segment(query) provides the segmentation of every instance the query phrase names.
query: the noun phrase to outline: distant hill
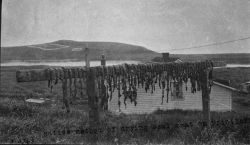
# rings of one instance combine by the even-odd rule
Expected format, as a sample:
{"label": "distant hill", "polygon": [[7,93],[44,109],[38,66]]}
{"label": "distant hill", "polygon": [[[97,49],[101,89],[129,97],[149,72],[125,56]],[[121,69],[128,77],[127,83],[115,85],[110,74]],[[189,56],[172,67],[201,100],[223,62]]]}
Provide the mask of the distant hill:
{"label": "distant hill", "polygon": [[[27,46],[5,47],[1,47],[1,62],[14,61],[12,60],[31,61],[44,61],[63,60],[67,59],[76,60],[84,60],[84,51],[73,51],[71,50],[79,50],[80,47],[84,50],[87,45],[90,50],[90,60],[100,60],[100,55],[104,52],[107,60],[129,60],[146,61],[150,61],[157,57],[162,57],[161,54],[150,50],[144,47],[135,45],[113,42],[83,42],[68,40],[60,40],[58,41],[43,44],[31,45]],[[179,58],[184,61],[198,61],[207,59],[217,61],[225,61],[226,63],[243,64],[250,63],[250,53],[227,53],[223,54],[170,54],[170,57],[175,58]]]}
{"label": "distant hill", "polygon": [[71,51],[74,50],[78,50],[81,48],[85,49],[87,45],[90,50],[90,60],[96,60],[100,59],[100,55],[104,52],[105,56],[106,56],[107,60],[129,60],[148,61],[157,56],[162,56],[158,53],[147,49],[145,47],[127,44],[122,43],[110,42],[82,42],[67,40],[60,40],[54,42],[43,44],[25,46],[9,47],[1,47],[1,62],[16,60],[26,61],[33,60],[43,60],[43,61],[71,59],[78,60],[84,60],[84,51]]}

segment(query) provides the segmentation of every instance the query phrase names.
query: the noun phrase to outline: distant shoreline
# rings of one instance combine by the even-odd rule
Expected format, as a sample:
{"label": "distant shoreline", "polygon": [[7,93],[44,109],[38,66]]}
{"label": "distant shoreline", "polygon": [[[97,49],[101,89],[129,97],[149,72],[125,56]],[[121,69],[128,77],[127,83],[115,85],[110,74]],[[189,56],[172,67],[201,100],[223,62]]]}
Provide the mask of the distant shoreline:
{"label": "distant shoreline", "polygon": [[[66,59],[62,60],[45,60],[43,61],[37,60],[21,61],[17,60],[5,62],[1,62],[1,67],[5,67],[26,66],[46,66],[50,67],[57,66],[85,66],[85,62],[84,60],[70,59]],[[128,64],[132,64],[145,63],[144,61],[128,60],[106,60],[106,65],[117,65],[126,63]],[[222,68],[241,67],[250,67],[250,63],[229,63],[222,65],[218,65],[217,67],[213,67],[216,69],[217,68]],[[91,60],[90,62],[91,66],[96,66],[101,65],[101,61],[99,60]]]}
{"label": "distant shoreline", "polygon": [[[78,59],[63,59],[59,60],[6,60],[2,61],[1,59],[1,63],[8,63],[17,62],[32,63],[36,63],[51,62],[77,62],[84,61],[86,60]],[[105,60],[108,61],[139,61],[137,60],[122,60],[118,59],[120,60]],[[93,60],[89,60],[92,61],[100,61],[100,59],[91,59]]]}
{"label": "distant shoreline", "polygon": [[[75,66],[73,67],[81,66],[85,66],[85,61],[81,60],[82,61],[72,61],[66,60],[68,61],[63,60],[65,61],[28,61],[30,62],[24,61],[13,61],[9,62],[1,63],[1,67],[5,67],[24,66],[47,66],[51,67],[56,66]],[[112,65],[117,65],[126,63],[129,64],[135,64],[142,63],[141,61],[127,60],[107,60],[106,63],[107,66]],[[90,62],[90,66],[97,66],[101,65],[101,61],[99,60],[91,60]]]}
{"label": "distant shoreline", "polygon": [[[17,62],[26,63],[45,63],[50,62],[54,63],[59,62],[57,63],[64,62],[81,62],[86,60],[78,59],[62,59],[58,60],[3,60],[5,61],[1,60],[1,64],[6,63],[13,63]],[[233,63],[226,63],[228,66],[228,64],[241,65],[250,65],[250,62],[235,63],[231,62]],[[138,62],[141,60],[133,60],[129,59],[131,60],[117,59],[114,59],[110,60],[105,60],[108,61],[138,61]],[[100,59],[91,59],[93,60],[89,60],[92,61],[100,61]]]}

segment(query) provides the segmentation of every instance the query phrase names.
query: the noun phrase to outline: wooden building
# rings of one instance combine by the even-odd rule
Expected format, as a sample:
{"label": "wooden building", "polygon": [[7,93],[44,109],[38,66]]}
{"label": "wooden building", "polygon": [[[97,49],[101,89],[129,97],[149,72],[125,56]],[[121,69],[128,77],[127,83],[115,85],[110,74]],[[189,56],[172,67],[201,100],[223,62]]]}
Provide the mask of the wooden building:
{"label": "wooden building", "polygon": [[[195,93],[191,93],[191,84],[189,81],[187,84],[187,91],[184,83],[178,86],[172,87],[169,93],[168,102],[167,101],[167,96],[165,90],[164,95],[163,104],[161,104],[162,100],[162,89],[159,88],[158,84],[155,85],[156,89],[152,95],[150,90],[146,93],[143,88],[138,88],[137,101],[137,105],[131,104],[129,99],[127,99],[126,108],[123,102],[123,94],[121,100],[121,112],[128,114],[134,113],[138,114],[145,113],[151,113],[159,109],[163,110],[172,109],[195,110],[202,110],[202,95],[200,90]],[[210,107],[211,111],[232,111],[232,92],[237,90],[233,88],[216,82],[214,82],[211,90],[210,99]],[[119,112],[118,101],[118,93],[116,89],[113,94],[113,98],[108,104],[108,109],[113,112]]]}

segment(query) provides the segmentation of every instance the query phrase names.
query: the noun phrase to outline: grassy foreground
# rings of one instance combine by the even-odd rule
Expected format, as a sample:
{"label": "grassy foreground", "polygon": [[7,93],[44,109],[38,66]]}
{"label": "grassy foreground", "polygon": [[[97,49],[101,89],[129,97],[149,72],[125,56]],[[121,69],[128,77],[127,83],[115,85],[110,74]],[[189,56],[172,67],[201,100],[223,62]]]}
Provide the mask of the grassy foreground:
{"label": "grassy foreground", "polygon": [[[195,123],[201,119],[202,113],[198,111],[189,111],[174,110],[170,111],[157,111],[153,114],[131,115],[119,114],[121,115],[115,115],[109,112],[102,113],[100,126],[103,130],[103,132],[99,133],[99,144],[114,144],[118,143],[123,144],[145,144],[149,143],[182,144],[245,144],[250,143],[250,124],[226,124],[220,123],[210,129],[195,124]],[[88,127],[88,109],[82,105],[75,105],[72,109],[71,113],[67,114],[60,103],[50,103],[38,106],[29,104],[27,104],[24,100],[5,97],[2,96],[0,102],[0,143],[57,143],[90,144],[88,133],[81,134],[77,134],[74,132],[70,134],[58,134],[58,133],[49,135],[44,133],[47,132],[83,129]],[[109,132],[106,128],[114,126],[118,127],[135,125],[133,126],[150,126],[164,123],[173,124],[170,128],[165,129],[133,130],[122,131],[118,129]],[[217,112],[212,112],[211,115],[212,120],[222,120],[236,118],[241,118],[246,116],[246,114],[242,114],[230,112],[219,113]],[[194,124],[192,127],[179,127],[173,125],[177,123],[183,123],[185,122],[193,122]]]}
{"label": "grassy foreground", "polygon": [[[54,134],[48,135],[44,132],[49,132],[65,130],[73,130],[88,128],[88,106],[79,103],[71,106],[71,112],[67,114],[60,100],[61,98],[61,86],[60,84],[55,87],[51,93],[47,86],[47,82],[21,83],[16,83],[15,78],[16,69],[45,68],[45,66],[39,66],[37,67],[5,67],[1,69],[1,81],[0,104],[0,143],[47,143],[70,144],[92,144],[89,140],[89,134],[78,134],[74,133],[66,134]],[[210,129],[195,124],[191,127],[177,127],[174,124],[185,122],[196,122],[201,120],[202,116],[202,112],[196,111],[168,110],[170,111],[157,111],[152,114],[132,115],[126,115],[124,114],[116,115],[109,112],[105,112],[101,113],[101,123],[100,127],[105,131],[97,135],[100,137],[96,144],[216,144],[220,145],[225,144],[250,144],[250,124],[228,124],[220,123]],[[249,116],[248,112],[249,105],[245,106],[236,101],[235,103],[239,106],[233,110],[237,112],[226,112],[222,113],[216,112],[211,112],[211,118],[218,120],[226,120],[234,118],[240,118]],[[149,126],[165,123],[172,124],[174,125],[172,127],[165,129],[154,129],[134,131],[134,130],[122,131],[118,129],[111,131],[106,128],[114,126],[119,127],[125,126]],[[51,101],[42,105],[29,104],[24,100],[31,97],[33,98],[46,97],[56,101]],[[237,99],[243,99],[246,97],[235,95]],[[244,114],[239,108],[243,110],[248,110]]]}

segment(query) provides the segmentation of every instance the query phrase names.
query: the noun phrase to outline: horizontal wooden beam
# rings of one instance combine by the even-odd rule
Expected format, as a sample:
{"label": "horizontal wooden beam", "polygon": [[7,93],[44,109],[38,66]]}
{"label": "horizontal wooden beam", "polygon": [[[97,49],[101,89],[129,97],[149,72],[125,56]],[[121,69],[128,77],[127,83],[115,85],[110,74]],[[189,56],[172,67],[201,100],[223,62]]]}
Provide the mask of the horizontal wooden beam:
{"label": "horizontal wooden beam", "polygon": [[37,81],[41,81],[48,80],[45,74],[45,70],[43,69],[35,69],[31,70],[20,70],[16,72],[16,76],[17,82],[26,82]]}
{"label": "horizontal wooden beam", "polygon": [[[17,82],[25,82],[42,81],[59,79],[80,78],[86,77],[86,71],[87,71],[85,67],[63,67],[59,68],[54,68],[42,69],[24,70],[20,70],[16,72],[16,76]],[[180,67],[186,66],[188,67],[190,66],[192,68],[196,66],[202,66],[202,68],[206,69],[211,68],[210,62],[208,61],[206,62],[190,62],[176,63],[172,62],[168,63],[159,63],[139,64],[138,65],[132,64],[126,64],[111,66],[99,66],[93,67],[91,68],[96,68],[97,72],[97,74],[104,71],[104,74],[111,73],[115,70],[124,70],[126,73],[127,68],[129,69],[133,69],[139,67],[143,67],[147,70],[149,68],[153,68],[157,69],[158,67],[162,65],[164,69],[169,66],[170,68],[177,64]]]}
{"label": "horizontal wooden beam", "polygon": [[85,67],[70,67],[66,68],[62,67],[62,68],[42,69],[34,69],[24,70],[20,70],[16,72],[16,78],[17,82],[30,82],[39,81],[54,80],[58,78],[68,79],[71,78],[83,78],[86,72],[86,71]]}

